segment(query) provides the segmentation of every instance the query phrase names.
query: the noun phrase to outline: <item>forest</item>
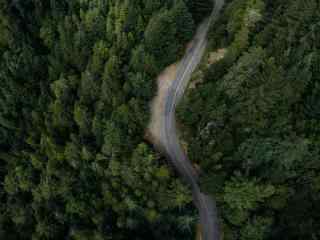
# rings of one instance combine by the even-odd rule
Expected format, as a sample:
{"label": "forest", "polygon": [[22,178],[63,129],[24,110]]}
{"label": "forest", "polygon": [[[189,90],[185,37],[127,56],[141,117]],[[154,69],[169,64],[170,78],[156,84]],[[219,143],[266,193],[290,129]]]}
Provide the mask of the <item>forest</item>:
{"label": "forest", "polygon": [[188,0],[2,0],[0,4],[0,207],[0,239],[15,240],[71,239],[76,240],[193,239],[195,228],[196,216],[189,190],[182,183],[164,159],[144,138],[145,128],[149,118],[149,104],[155,92],[155,78],[165,66],[176,61],[183,53],[185,44],[192,38],[196,25],[212,10],[212,2]]}
{"label": "forest", "polygon": [[[0,239],[13,240],[180,240],[195,240],[198,217],[189,190],[165,158],[144,137],[150,114],[150,102],[156,93],[156,76],[167,66],[175,62],[183,55],[186,45],[192,38],[197,26],[212,10],[212,0],[1,0],[0,5]],[[222,59],[210,64],[205,59],[199,69],[203,72],[203,79],[187,91],[177,111],[178,124],[190,161],[199,166],[201,190],[212,196],[217,202],[223,240],[320,240],[320,6],[319,0],[227,0],[220,16],[210,29],[207,56],[222,49],[226,52]]]}
{"label": "forest", "polygon": [[178,116],[181,127],[182,137],[187,143],[187,152],[191,160],[200,165],[201,189],[216,199],[221,220],[223,239],[230,240],[297,239],[320,239],[320,102],[320,4],[318,0],[234,0],[225,5],[222,15],[211,28],[209,36],[210,45],[207,52],[217,52],[222,49],[226,51],[222,59],[207,66],[206,59],[202,65],[203,79],[197,83],[195,88],[190,88],[179,107]]}

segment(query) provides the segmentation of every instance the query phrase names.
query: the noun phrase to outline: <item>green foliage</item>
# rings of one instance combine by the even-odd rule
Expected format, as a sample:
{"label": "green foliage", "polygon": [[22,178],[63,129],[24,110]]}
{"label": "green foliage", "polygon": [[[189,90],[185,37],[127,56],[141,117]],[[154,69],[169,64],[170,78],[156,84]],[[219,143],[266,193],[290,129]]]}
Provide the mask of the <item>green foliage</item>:
{"label": "green foliage", "polygon": [[214,6],[214,1],[210,0],[187,0],[186,2],[190,11],[192,14],[196,22],[200,22],[203,18],[207,16],[211,13]]}
{"label": "green foliage", "polygon": [[190,192],[178,181],[162,159],[146,143],[144,136],[145,128],[149,118],[149,104],[154,94],[155,77],[168,64],[174,62],[185,45],[191,38],[195,27],[193,18],[183,1],[161,0],[144,1],[140,0],[96,0],[6,1],[0,3],[0,197],[0,238],[11,239],[144,239],[173,239],[177,236],[187,240],[190,233],[180,226],[183,221],[187,228],[193,228],[194,213],[191,206]]}
{"label": "green foliage", "polygon": [[226,48],[226,54],[223,59],[209,66],[205,74],[204,82],[188,92],[179,109],[178,115],[186,131],[183,135],[189,143],[187,155],[201,166],[202,174],[200,181],[204,190],[216,197],[226,239],[319,239],[319,220],[318,203],[320,195],[317,189],[320,166],[318,162],[319,156],[319,132],[320,120],[318,112],[319,78],[319,36],[318,31],[320,7],[318,1],[260,1],[242,0],[232,1],[226,6],[220,19],[211,27],[209,51]]}
{"label": "green foliage", "polygon": [[230,212],[227,216],[228,221],[235,225],[241,226],[244,222],[248,220],[250,212],[257,209],[261,203],[272,196],[275,192],[275,188],[271,185],[265,185],[259,184],[254,180],[250,182],[240,178],[231,179],[231,182],[226,183],[224,190],[224,198],[223,200],[227,207],[226,211]]}
{"label": "green foliage", "polygon": [[240,239],[243,240],[261,240],[265,239],[266,233],[271,230],[270,229],[272,222],[272,220],[268,218],[263,218],[259,217],[250,222],[248,222],[246,226],[244,228],[240,233]]}
{"label": "green foliage", "polygon": [[145,36],[145,41],[147,50],[157,59],[161,59],[163,61],[157,61],[161,68],[165,66],[169,63],[175,61],[178,51],[182,48],[184,43],[191,39],[195,28],[194,23],[192,16],[189,12],[183,0],[177,0],[171,10],[164,9],[158,14],[153,16],[150,21],[146,29]]}
{"label": "green foliage", "polygon": [[175,37],[177,31],[172,14],[168,10],[164,10],[153,17],[150,21],[146,30],[145,35],[146,46],[149,52],[154,55],[156,59],[164,59],[164,62],[160,62],[160,65],[163,66],[167,65],[168,63],[174,61],[178,50],[178,43]]}
{"label": "green foliage", "polygon": [[179,42],[185,42],[190,41],[192,37],[194,32],[195,24],[194,26],[194,21],[190,12],[189,12],[187,7],[184,1],[180,0],[177,0],[173,9],[174,22],[175,22],[177,30],[177,34],[176,36]]}

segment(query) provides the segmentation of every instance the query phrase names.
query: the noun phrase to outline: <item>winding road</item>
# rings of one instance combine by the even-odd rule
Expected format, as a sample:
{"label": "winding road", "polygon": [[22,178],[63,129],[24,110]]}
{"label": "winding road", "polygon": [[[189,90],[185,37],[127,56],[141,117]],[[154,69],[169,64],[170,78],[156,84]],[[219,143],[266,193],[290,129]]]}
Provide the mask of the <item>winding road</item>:
{"label": "winding road", "polygon": [[199,220],[202,231],[201,235],[203,240],[216,240],[220,239],[219,225],[215,201],[201,191],[198,184],[198,174],[189,160],[181,146],[178,139],[177,134],[175,116],[176,105],[182,97],[184,92],[193,72],[200,62],[205,50],[207,43],[207,34],[211,23],[216,20],[224,4],[224,0],[215,0],[215,7],[210,17],[200,25],[195,36],[192,47],[187,52],[179,64],[176,77],[169,89],[165,101],[165,109],[161,121],[161,129],[160,140],[165,149],[167,156],[174,166],[179,174],[190,187],[192,191],[193,201],[199,212]]}

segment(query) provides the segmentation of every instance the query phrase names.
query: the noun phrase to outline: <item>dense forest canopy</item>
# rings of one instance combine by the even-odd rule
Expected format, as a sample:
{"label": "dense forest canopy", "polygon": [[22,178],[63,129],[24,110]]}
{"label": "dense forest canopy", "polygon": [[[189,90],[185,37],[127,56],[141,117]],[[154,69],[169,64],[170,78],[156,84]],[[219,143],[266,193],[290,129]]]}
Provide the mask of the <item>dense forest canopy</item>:
{"label": "dense forest canopy", "polygon": [[189,191],[177,179],[162,159],[143,138],[149,114],[149,103],[154,93],[155,76],[167,65],[177,60],[183,51],[184,45],[191,39],[203,8],[194,5],[194,1],[174,0],[39,0],[5,0],[0,2],[0,200],[0,239],[7,239],[163,239],[188,238],[196,221]]}
{"label": "dense forest canopy", "polygon": [[282,0],[233,0],[225,8],[223,14],[210,31],[210,51],[225,49],[225,57],[207,68],[203,65],[204,79],[195,89],[190,89],[179,110],[179,117],[184,127],[184,137],[188,143],[188,156],[201,166],[201,179],[202,189],[216,198],[221,217],[224,239],[258,240],[263,239],[320,239],[320,177],[320,144],[320,84],[320,3],[316,0],[305,1],[301,0],[290,1]]}
{"label": "dense forest canopy", "polygon": [[[0,239],[17,240],[56,240],[60,239],[87,240],[195,239],[194,232],[197,219],[190,192],[179,179],[161,155],[144,139],[145,129],[149,119],[149,104],[155,93],[155,77],[168,65],[178,60],[184,52],[185,45],[193,36],[197,25],[212,11],[212,0],[1,0],[0,5],[0,234]],[[318,0],[228,0],[220,17],[210,30],[208,55],[223,49],[226,55],[220,60],[208,65],[206,59],[201,69],[205,77],[189,90],[179,107],[178,115],[181,135],[187,143],[188,157],[200,166],[201,189],[215,198],[218,204],[223,240],[320,239],[320,29],[320,4]]]}

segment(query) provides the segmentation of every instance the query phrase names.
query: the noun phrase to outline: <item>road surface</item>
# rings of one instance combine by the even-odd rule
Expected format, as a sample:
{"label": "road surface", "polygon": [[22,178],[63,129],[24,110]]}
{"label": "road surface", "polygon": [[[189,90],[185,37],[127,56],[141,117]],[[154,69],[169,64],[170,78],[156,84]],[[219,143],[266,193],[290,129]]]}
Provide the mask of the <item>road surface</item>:
{"label": "road surface", "polygon": [[199,220],[202,231],[202,240],[216,240],[220,239],[219,225],[215,201],[201,191],[198,184],[198,174],[184,152],[179,142],[176,131],[175,112],[177,104],[181,98],[193,72],[200,62],[207,44],[207,33],[212,22],[216,20],[224,3],[224,0],[216,0],[214,9],[210,17],[200,25],[195,36],[192,47],[188,50],[178,66],[177,75],[169,89],[165,101],[165,108],[161,123],[161,129],[160,140],[168,157],[180,175],[190,187],[192,191],[193,201],[199,212]]}

